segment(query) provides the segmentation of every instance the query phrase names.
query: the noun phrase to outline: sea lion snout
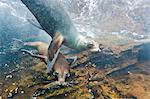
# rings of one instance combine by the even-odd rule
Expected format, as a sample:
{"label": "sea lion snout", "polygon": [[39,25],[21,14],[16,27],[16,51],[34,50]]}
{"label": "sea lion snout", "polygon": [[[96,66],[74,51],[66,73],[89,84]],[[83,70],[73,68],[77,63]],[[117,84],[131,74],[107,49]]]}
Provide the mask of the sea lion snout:
{"label": "sea lion snout", "polygon": [[58,78],[58,82],[63,83],[64,83],[67,77],[69,77],[70,74],[68,73],[63,73],[59,71],[58,72],[54,71],[53,74],[55,76]]}
{"label": "sea lion snout", "polygon": [[92,52],[100,52],[101,51],[99,47],[99,44],[96,42],[92,40],[88,45],[89,50]]}

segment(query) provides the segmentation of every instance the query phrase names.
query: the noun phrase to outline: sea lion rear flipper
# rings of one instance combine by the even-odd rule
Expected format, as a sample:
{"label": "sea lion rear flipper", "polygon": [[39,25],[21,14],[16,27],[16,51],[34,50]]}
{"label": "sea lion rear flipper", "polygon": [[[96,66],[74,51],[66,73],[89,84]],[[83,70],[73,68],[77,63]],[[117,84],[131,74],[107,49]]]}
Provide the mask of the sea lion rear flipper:
{"label": "sea lion rear flipper", "polygon": [[35,54],[30,51],[25,49],[21,49],[21,51],[27,53],[33,57],[34,57],[46,60],[47,57],[43,55],[39,55]]}
{"label": "sea lion rear flipper", "polygon": [[51,43],[48,49],[48,61],[47,59],[48,63],[47,72],[51,72],[50,71],[55,63],[56,60],[60,51],[60,48],[64,40],[63,36],[58,32],[56,34],[55,32],[54,38],[53,38]]}

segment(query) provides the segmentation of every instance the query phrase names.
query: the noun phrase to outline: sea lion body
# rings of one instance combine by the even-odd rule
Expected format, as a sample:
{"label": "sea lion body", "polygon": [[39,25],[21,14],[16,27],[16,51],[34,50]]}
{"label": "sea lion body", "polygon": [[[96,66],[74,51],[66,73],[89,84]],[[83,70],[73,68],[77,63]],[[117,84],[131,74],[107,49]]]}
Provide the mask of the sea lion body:
{"label": "sea lion body", "polygon": [[67,13],[57,0],[21,0],[27,7],[32,13],[38,21],[42,28],[53,38],[55,35],[55,33],[60,33],[60,35],[64,38],[63,43],[64,45],[73,49],[80,50],[84,50],[89,48],[89,46],[92,42],[85,37],[80,34],[76,29]]}

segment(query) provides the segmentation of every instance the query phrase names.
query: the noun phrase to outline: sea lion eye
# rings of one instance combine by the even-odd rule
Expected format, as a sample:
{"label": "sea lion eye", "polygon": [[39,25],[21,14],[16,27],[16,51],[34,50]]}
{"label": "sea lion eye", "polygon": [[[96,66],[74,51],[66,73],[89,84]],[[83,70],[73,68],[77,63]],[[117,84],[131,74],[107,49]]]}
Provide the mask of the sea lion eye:
{"label": "sea lion eye", "polygon": [[55,71],[53,73],[54,76],[58,76],[59,73]]}

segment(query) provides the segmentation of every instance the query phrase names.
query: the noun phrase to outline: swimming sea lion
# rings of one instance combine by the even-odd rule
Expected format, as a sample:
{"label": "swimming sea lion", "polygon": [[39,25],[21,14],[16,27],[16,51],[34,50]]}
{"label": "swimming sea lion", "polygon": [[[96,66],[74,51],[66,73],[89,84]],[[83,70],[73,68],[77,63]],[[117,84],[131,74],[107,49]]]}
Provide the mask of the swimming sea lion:
{"label": "swimming sea lion", "polygon": [[[66,60],[65,56],[61,53],[59,53],[55,63],[52,68],[54,72],[54,73],[58,78],[58,82],[62,83],[65,82],[66,77],[69,75],[70,71],[70,63]],[[24,45],[27,46],[32,46],[36,47],[40,55],[36,55],[31,52],[27,50],[21,50],[28,53],[32,56],[40,58],[45,60],[46,64],[47,63],[48,51],[49,44],[42,42],[25,42]]]}
{"label": "swimming sea lion", "polygon": [[76,29],[72,22],[72,21],[67,13],[61,5],[57,0],[21,0],[27,7],[35,17],[43,29],[44,30],[52,37],[52,42],[49,47],[48,50],[49,55],[49,59],[51,62],[54,58],[54,55],[58,50],[62,44],[63,44],[68,47],[79,50],[80,51],[90,49],[88,50],[95,51],[99,51],[99,45],[95,41],[88,39],[79,33]]}

